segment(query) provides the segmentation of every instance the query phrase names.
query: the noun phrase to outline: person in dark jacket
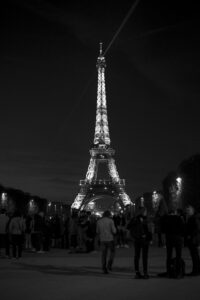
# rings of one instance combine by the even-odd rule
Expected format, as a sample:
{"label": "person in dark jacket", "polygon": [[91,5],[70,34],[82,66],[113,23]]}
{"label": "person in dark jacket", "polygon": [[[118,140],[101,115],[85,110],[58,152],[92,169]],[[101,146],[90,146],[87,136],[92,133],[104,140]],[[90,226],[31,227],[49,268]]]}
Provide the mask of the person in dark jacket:
{"label": "person in dark jacket", "polygon": [[[149,244],[152,239],[152,235],[150,230],[149,227],[147,216],[147,211],[145,207],[140,207],[138,211],[137,217],[133,217],[127,227],[127,228],[130,232],[130,234],[134,241],[134,248],[135,254],[134,258],[135,272],[135,278],[138,279],[142,278],[147,279],[149,278],[148,271],[148,256]],[[142,251],[143,270],[144,274],[143,277],[140,272],[139,267],[139,263],[141,251]]]}
{"label": "person in dark jacket", "polygon": [[196,276],[200,275],[200,260],[198,248],[200,244],[200,215],[195,213],[194,207],[190,206],[189,205],[186,209],[186,214],[187,218],[186,225],[186,244],[190,252],[191,257],[192,261],[192,272],[188,275],[192,276]]}
{"label": "person in dark jacket", "polygon": [[33,225],[32,240],[32,244],[34,248],[38,253],[42,253],[44,252],[42,248],[43,243],[43,239],[44,221],[44,214],[43,212],[39,212],[33,216]]}
{"label": "person in dark jacket", "polygon": [[165,235],[166,243],[166,250],[167,254],[166,263],[166,267],[167,271],[166,276],[170,278],[170,269],[173,253],[173,249],[175,249],[176,255],[176,264],[177,274],[180,274],[176,277],[182,277],[181,271],[182,251],[184,240],[185,226],[184,219],[180,212],[180,210],[175,209],[171,209],[168,214],[162,217],[161,226],[162,226],[162,230]]}

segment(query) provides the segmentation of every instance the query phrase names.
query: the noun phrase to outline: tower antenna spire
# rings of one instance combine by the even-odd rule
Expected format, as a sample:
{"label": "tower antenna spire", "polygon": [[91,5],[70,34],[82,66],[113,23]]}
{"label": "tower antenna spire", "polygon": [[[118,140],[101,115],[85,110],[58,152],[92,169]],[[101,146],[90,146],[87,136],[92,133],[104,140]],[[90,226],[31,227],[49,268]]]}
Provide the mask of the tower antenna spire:
{"label": "tower antenna spire", "polygon": [[100,42],[100,56],[102,56],[102,51],[103,53],[102,49],[102,46],[103,44],[104,43]]}

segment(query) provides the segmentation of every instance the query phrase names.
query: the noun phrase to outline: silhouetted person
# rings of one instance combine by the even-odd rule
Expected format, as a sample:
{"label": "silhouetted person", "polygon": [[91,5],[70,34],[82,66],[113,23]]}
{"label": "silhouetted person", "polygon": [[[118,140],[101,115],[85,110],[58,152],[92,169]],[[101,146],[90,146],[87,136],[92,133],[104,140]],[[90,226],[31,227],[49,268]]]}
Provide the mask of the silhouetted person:
{"label": "silhouetted person", "polygon": [[163,247],[164,245],[163,236],[162,238],[161,222],[161,217],[158,212],[155,216],[154,219],[155,233],[157,234],[158,242],[158,247]]}
{"label": "silhouetted person", "polygon": [[[115,249],[114,240],[114,236],[116,233],[116,227],[115,227],[113,219],[111,218],[111,214],[109,210],[105,211],[102,218],[97,221],[97,234],[99,237],[102,249],[102,268],[104,273],[108,275],[108,270],[112,270],[113,260],[114,262]],[[107,258],[109,252],[108,262],[107,263]]]}
{"label": "silhouetted person", "polygon": [[69,253],[73,253],[77,251],[76,250],[78,243],[78,213],[76,211],[72,211],[71,218],[70,216],[68,224],[69,236],[69,246],[70,250]]}
{"label": "silhouetted person", "polygon": [[7,223],[9,219],[7,215],[6,216],[6,212],[5,209],[1,209],[0,218],[0,252],[1,250],[1,249],[5,249],[6,241],[6,229]]}
{"label": "silhouetted person", "polygon": [[6,256],[7,258],[11,258],[10,247],[11,249],[11,235],[9,229],[10,223],[13,216],[9,215],[8,218],[9,218],[7,223],[6,226],[6,231],[5,244],[5,248]]}
{"label": "silhouetted person", "polygon": [[117,248],[122,247],[127,247],[126,241],[125,238],[126,233],[125,231],[126,221],[125,216],[121,213],[118,214],[113,217],[113,218],[117,231],[116,237],[117,243]]}
{"label": "silhouetted person", "polygon": [[59,247],[61,238],[61,224],[60,219],[58,215],[55,215],[52,221],[52,231],[53,229],[52,236],[52,246],[56,248]]}
{"label": "silhouetted person", "polygon": [[[127,228],[130,232],[130,234],[134,241],[134,249],[135,253],[134,257],[135,273],[135,277],[136,279],[140,279],[142,278],[147,279],[149,278],[148,271],[148,254],[149,244],[152,239],[152,235],[149,229],[149,226],[147,216],[147,211],[144,207],[140,207],[138,211],[137,216],[132,218],[130,222],[127,227]],[[142,253],[143,270],[144,276],[140,272],[139,264],[141,251]]]}
{"label": "silhouetted person", "polygon": [[167,272],[167,276],[170,277],[170,267],[172,262],[173,250],[174,249],[175,249],[176,255],[176,263],[177,277],[182,277],[181,271],[182,253],[183,244],[184,240],[185,226],[183,218],[179,212],[176,208],[172,208],[169,213],[162,217],[162,230],[164,234],[165,232],[166,242],[166,247],[167,255],[166,264]]}
{"label": "silhouetted person", "polygon": [[13,257],[16,258],[20,258],[22,255],[22,248],[24,236],[25,228],[24,221],[22,217],[21,216],[20,212],[16,211],[14,214],[13,218],[11,219],[9,227],[9,231],[11,235],[12,244],[13,250]]}
{"label": "silhouetted person", "polygon": [[194,209],[191,205],[186,208],[187,219],[186,224],[186,244],[190,252],[191,257],[192,261],[192,272],[188,275],[192,276],[196,276],[200,275],[200,261],[199,252],[198,248],[200,244],[200,218],[199,214],[196,214]]}
{"label": "silhouetted person", "polygon": [[79,215],[78,220],[78,251],[83,252],[87,251],[86,250],[86,245],[87,233],[88,223],[88,218],[87,214],[85,210],[82,210]]}
{"label": "silhouetted person", "polygon": [[26,215],[25,222],[25,248],[28,249],[32,249],[31,235],[32,231],[32,218],[29,214],[27,217]]}
{"label": "silhouetted person", "polygon": [[44,220],[43,233],[43,250],[45,251],[49,251],[51,246],[51,226],[50,222],[46,216]]}
{"label": "silhouetted person", "polygon": [[93,216],[89,210],[87,213],[87,221],[86,226],[87,224],[86,231],[86,252],[90,252],[94,251],[94,245],[96,233],[96,219],[94,215]]}
{"label": "silhouetted person", "polygon": [[34,215],[33,218],[33,223],[32,228],[33,226],[32,237],[32,244],[34,249],[39,253],[43,253],[43,239],[44,221],[44,216],[43,212],[39,212],[39,213]]}

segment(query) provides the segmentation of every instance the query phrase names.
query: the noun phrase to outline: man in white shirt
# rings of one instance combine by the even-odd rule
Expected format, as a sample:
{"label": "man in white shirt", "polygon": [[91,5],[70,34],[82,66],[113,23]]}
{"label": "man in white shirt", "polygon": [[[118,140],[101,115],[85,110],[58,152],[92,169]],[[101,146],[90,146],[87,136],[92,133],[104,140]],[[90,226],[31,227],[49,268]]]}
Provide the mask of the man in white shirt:
{"label": "man in white shirt", "polygon": [[[98,234],[102,249],[102,266],[103,272],[104,274],[108,274],[108,270],[111,270],[114,258],[115,250],[114,238],[114,234],[116,234],[116,229],[114,223],[113,219],[112,221],[110,210],[109,212],[108,210],[104,212],[103,216],[97,223],[97,234]],[[109,253],[108,264],[107,261],[108,251]]]}

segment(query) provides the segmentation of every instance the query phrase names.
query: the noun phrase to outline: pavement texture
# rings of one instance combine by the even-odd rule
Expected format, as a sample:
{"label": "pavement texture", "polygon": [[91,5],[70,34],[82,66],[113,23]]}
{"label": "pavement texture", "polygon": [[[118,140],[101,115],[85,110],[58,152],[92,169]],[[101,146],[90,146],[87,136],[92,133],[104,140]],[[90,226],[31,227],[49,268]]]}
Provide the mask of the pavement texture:
{"label": "pavement texture", "polygon": [[[134,256],[134,252],[132,247],[128,249],[122,248],[116,250],[116,256],[113,271],[108,274],[102,274],[101,265],[100,251],[88,254],[69,254],[67,250],[63,249],[51,249],[50,252],[41,254],[24,252],[20,260],[0,258],[0,299],[5,300],[26,300],[58,300],[99,299],[103,300],[112,299],[116,300],[121,299],[133,299],[137,300],[141,299],[178,300],[200,300],[200,276],[194,277],[190,277],[186,276],[182,279],[177,279],[159,278],[157,274],[165,271],[165,261],[166,249],[151,246],[149,253],[149,271],[150,279],[134,279],[134,270],[133,266]],[[191,261],[189,255],[188,250],[184,248],[183,255],[186,265],[186,272],[191,272]]]}

